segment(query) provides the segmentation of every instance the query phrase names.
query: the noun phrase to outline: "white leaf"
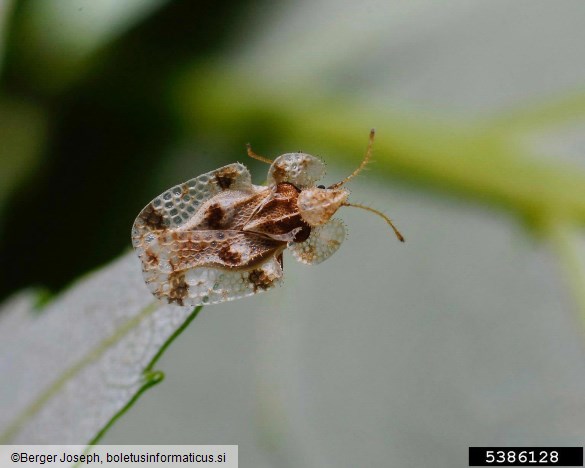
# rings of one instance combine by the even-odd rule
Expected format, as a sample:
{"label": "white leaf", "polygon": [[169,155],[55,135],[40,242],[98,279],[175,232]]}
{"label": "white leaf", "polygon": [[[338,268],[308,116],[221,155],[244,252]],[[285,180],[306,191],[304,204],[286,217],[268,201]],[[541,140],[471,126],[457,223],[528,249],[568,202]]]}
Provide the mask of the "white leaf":
{"label": "white leaf", "polygon": [[74,284],[40,312],[33,310],[34,299],[31,293],[24,292],[6,301],[0,308],[0,373],[3,383],[0,389],[0,442],[31,444],[87,444],[150,381],[143,372],[168,339],[190,316],[192,308],[166,305],[154,300],[143,282],[138,259],[131,252],[118,260]]}

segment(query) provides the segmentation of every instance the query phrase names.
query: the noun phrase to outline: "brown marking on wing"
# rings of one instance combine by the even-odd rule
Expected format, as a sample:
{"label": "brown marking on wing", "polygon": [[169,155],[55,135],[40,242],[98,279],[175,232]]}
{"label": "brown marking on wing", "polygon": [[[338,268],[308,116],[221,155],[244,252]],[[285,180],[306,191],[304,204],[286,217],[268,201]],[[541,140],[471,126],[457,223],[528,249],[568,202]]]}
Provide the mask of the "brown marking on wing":
{"label": "brown marking on wing", "polygon": [[185,276],[183,272],[174,272],[169,275],[168,281],[169,285],[168,300],[169,304],[175,302],[182,307],[184,298],[188,296],[188,286],[185,280]]}
{"label": "brown marking on wing", "polygon": [[181,185],[181,198],[182,198],[189,194],[190,187],[189,186],[187,183],[185,183]]}
{"label": "brown marking on wing", "polygon": [[163,230],[168,227],[166,224],[162,213],[155,208],[152,204],[148,204],[143,210],[140,215],[140,218],[149,229],[154,230]]}
{"label": "brown marking on wing", "polygon": [[249,274],[248,279],[252,285],[255,293],[259,289],[266,290],[272,285],[273,281],[266,274],[262,269],[254,269]]}
{"label": "brown marking on wing", "polygon": [[307,251],[303,251],[299,253],[299,257],[305,262],[310,264],[311,262],[312,264],[316,256],[316,252],[313,248],[309,248]]}
{"label": "brown marking on wing", "polygon": [[239,172],[234,168],[229,166],[219,171],[215,175],[215,179],[220,188],[224,190],[229,189],[237,177]]}
{"label": "brown marking on wing", "polygon": [[269,187],[265,189],[251,194],[239,192],[235,196],[233,191],[226,190],[219,193],[210,199],[205,205],[201,207],[201,211],[197,213],[196,220],[187,228],[190,230],[241,230],[264,200],[273,193]]}
{"label": "brown marking on wing", "polygon": [[223,220],[225,215],[225,211],[219,204],[215,203],[208,207],[207,211],[206,211],[204,219],[209,227],[212,229],[223,229]]}
{"label": "brown marking on wing", "polygon": [[145,262],[147,266],[152,267],[157,267],[159,263],[159,259],[157,255],[149,249],[148,248],[145,252],[144,262]]}
{"label": "brown marking on wing", "polygon": [[241,255],[239,252],[232,250],[230,244],[224,244],[220,249],[218,253],[218,258],[227,264],[225,265],[232,266],[236,266],[240,264],[241,260]]}
{"label": "brown marking on wing", "polygon": [[171,254],[168,261],[172,272],[181,272],[191,268],[204,267],[223,268],[229,270],[239,269],[246,270],[254,268],[271,256],[277,254],[286,248],[286,242],[275,240],[258,234],[231,230],[224,230],[220,231],[223,237],[219,239],[217,231],[209,230],[180,231],[175,235],[168,233],[162,235],[159,240]]}

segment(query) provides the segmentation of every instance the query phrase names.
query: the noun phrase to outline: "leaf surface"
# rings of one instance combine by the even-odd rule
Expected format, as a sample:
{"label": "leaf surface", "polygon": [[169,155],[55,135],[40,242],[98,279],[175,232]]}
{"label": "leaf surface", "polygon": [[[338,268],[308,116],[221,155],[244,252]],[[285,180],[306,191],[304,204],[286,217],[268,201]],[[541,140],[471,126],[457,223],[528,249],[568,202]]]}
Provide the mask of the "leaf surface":
{"label": "leaf surface", "polygon": [[198,312],[189,307],[170,306],[153,300],[142,279],[139,262],[132,252],[78,281],[39,312],[34,309],[34,295],[30,292],[23,292],[7,300],[0,308],[0,371],[4,384],[0,391],[0,439],[1,443],[28,444],[85,444],[93,440],[148,387],[160,381],[163,374],[151,370],[153,364],[184,324]]}

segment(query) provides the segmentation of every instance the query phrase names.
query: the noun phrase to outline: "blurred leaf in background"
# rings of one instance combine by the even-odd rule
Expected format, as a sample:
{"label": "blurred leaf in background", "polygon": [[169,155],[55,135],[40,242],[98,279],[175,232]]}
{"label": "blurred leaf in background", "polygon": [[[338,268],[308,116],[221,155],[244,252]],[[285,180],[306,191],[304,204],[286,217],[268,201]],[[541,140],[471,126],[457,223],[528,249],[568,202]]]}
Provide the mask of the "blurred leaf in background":
{"label": "blurred leaf in background", "polygon": [[[242,466],[464,466],[468,445],[580,445],[585,434],[583,325],[572,312],[585,309],[583,221],[585,217],[585,176],[582,138],[585,122],[585,62],[582,58],[584,4],[580,1],[409,1],[153,2],[25,1],[4,8],[6,44],[0,98],[20,111],[0,114],[15,142],[7,152],[15,168],[25,161],[7,186],[0,251],[1,264],[14,266],[2,276],[0,296],[35,282],[56,289],[126,248],[132,219],[149,199],[175,183],[234,160],[245,161],[245,142],[267,157],[298,149],[322,156],[329,165],[326,184],[349,174],[363,155],[370,126],[378,130],[370,172],[352,182],[352,199],[387,209],[407,237],[406,247],[396,244],[379,219],[348,210],[342,213],[351,234],[336,256],[312,270],[285,258],[286,286],[270,295],[209,308],[161,362],[171,370],[163,390],[153,391],[103,440],[112,443],[239,443]],[[266,166],[247,161],[257,183],[264,181]],[[31,142],[20,143],[27,128],[31,128]]]}
{"label": "blurred leaf in background", "polygon": [[[28,145],[37,144],[39,157],[35,172],[15,192],[6,206],[0,256],[3,263],[20,265],[8,274],[3,272],[0,296],[32,283],[59,288],[80,274],[110,259],[128,246],[128,230],[136,214],[151,196],[173,181],[160,176],[167,158],[181,148],[182,134],[171,105],[172,79],[183,67],[222,47],[223,37],[232,27],[242,2],[161,2],[25,1],[15,2],[8,27],[4,72],[0,81],[0,95],[31,106],[50,127],[46,139],[41,145],[33,132],[39,124],[21,124],[30,130]],[[205,164],[206,154],[190,147],[188,160],[196,172],[198,163],[207,170],[217,166],[217,162]],[[10,151],[10,160],[20,161],[22,156]],[[63,262],[63,252],[76,252]],[[10,124],[14,126],[18,122],[16,113]]]}

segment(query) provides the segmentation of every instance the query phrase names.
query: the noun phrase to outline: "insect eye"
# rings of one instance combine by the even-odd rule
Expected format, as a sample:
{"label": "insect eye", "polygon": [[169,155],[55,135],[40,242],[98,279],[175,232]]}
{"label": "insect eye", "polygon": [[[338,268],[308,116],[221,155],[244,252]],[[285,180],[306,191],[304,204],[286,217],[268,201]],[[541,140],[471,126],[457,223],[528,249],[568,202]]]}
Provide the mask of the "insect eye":
{"label": "insect eye", "polygon": [[318,185],[317,188],[321,189],[325,189],[325,186],[323,185]]}

